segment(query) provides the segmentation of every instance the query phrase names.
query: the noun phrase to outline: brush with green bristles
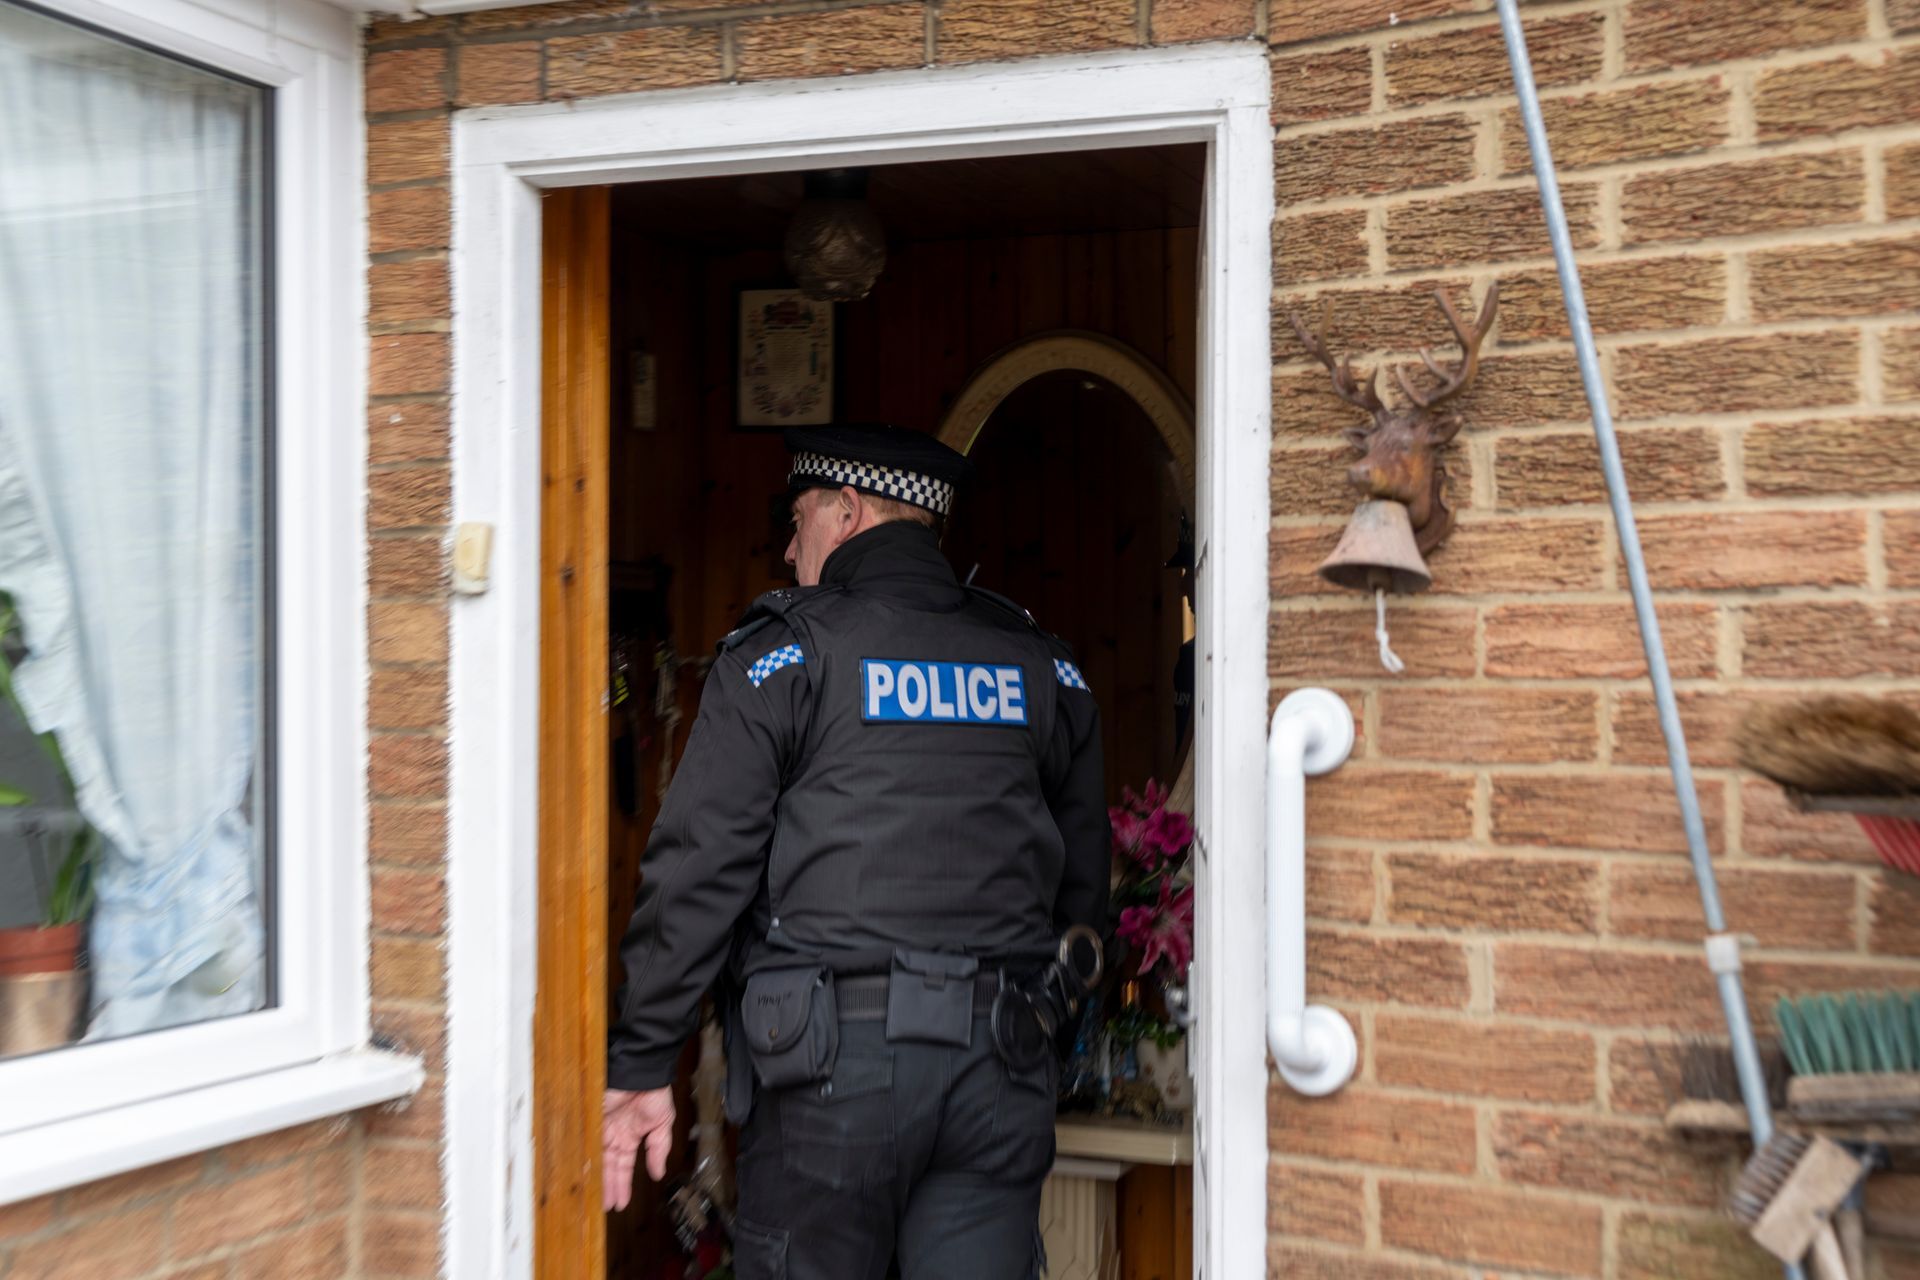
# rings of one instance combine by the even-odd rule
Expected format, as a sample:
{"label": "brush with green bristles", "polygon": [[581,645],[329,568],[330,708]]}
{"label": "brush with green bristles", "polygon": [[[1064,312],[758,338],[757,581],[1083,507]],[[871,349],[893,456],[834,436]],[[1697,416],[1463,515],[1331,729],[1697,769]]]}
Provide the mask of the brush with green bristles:
{"label": "brush with green bristles", "polygon": [[[1775,1008],[1781,1046],[1795,1077],[1789,1092],[1789,1112],[1801,1121],[1839,1126],[1833,1131],[1865,1135],[1880,1127],[1911,1125],[1920,1096],[1914,1086],[1920,1072],[1920,992],[1889,991],[1781,997]],[[1832,1222],[1852,1275],[1864,1276],[1864,1244],[1860,1202],[1857,1193],[1834,1211]],[[1778,1169],[1783,1151],[1763,1166]],[[1867,1146],[1869,1156],[1879,1148]]]}
{"label": "brush with green bristles", "polygon": [[1920,992],[1851,992],[1839,995],[1819,994],[1780,998],[1775,1009],[1782,1047],[1795,1076],[1920,1072]]}

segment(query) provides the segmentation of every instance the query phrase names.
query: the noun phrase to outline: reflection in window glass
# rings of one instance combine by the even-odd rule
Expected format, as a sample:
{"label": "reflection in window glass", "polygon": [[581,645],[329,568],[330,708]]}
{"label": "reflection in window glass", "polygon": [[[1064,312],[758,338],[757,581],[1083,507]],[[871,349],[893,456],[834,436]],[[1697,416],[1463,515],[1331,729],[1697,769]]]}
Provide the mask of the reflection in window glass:
{"label": "reflection in window glass", "polygon": [[263,483],[267,445],[265,180],[268,92],[11,2],[0,0],[0,1058],[254,1011],[272,1001],[265,890],[271,813],[266,789],[268,542]]}

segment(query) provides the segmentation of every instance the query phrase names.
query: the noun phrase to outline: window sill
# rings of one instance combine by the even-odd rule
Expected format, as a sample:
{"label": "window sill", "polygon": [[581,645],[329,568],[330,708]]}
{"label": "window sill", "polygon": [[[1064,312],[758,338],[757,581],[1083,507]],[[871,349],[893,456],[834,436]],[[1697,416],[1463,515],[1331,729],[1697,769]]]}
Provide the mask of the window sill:
{"label": "window sill", "polygon": [[307,1064],[62,1121],[0,1137],[0,1206],[300,1124],[407,1097],[421,1088],[425,1074],[419,1059],[365,1048]]}

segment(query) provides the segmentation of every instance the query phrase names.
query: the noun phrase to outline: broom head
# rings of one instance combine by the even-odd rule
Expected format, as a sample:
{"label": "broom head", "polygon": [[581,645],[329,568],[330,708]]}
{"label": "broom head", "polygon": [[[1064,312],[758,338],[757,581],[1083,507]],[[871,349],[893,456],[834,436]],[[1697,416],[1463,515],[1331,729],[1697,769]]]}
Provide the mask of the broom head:
{"label": "broom head", "polygon": [[1871,697],[1848,695],[1821,697],[1784,704],[1754,706],[1744,716],[1734,742],[1742,765],[1787,787],[1816,796],[1920,796],[1920,714],[1905,705]]}

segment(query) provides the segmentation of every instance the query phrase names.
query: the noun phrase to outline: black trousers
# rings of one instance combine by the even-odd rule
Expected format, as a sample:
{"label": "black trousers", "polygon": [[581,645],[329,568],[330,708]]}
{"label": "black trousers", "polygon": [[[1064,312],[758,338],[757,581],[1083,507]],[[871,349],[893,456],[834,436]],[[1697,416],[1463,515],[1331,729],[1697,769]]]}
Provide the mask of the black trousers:
{"label": "black trousers", "polygon": [[759,1093],[740,1140],[738,1175],[740,1197],[734,1244],[737,1280],[885,1280],[896,1263],[901,1280],[1037,1280],[1045,1264],[1037,1225],[1041,1188],[1053,1162],[1057,1066],[1050,1062],[1026,1074],[1010,1071],[993,1051],[986,1021],[974,1020],[970,1048],[886,1042],[882,1022],[843,1023],[838,1059],[829,1082]]}

